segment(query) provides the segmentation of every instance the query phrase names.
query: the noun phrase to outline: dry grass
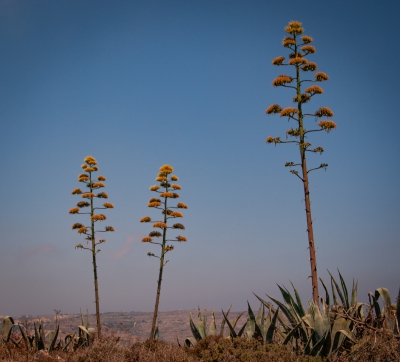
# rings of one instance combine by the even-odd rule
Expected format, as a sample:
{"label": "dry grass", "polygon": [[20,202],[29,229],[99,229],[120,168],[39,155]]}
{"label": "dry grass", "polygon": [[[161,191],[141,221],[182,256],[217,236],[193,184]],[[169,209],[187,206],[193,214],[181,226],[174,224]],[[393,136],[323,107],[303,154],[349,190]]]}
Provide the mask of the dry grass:
{"label": "dry grass", "polygon": [[[143,343],[136,343],[126,346],[118,344],[115,338],[110,337],[94,344],[91,348],[83,349],[68,354],[60,351],[55,351],[49,354],[43,351],[36,353],[31,353],[27,356],[25,349],[16,347],[13,343],[0,343],[0,361],[33,362],[51,362],[55,361],[64,362],[132,362],[136,361],[151,362],[265,362],[269,361],[280,362],[322,362],[322,359],[309,356],[297,355],[283,346],[275,344],[271,344],[264,346],[255,340],[248,340],[244,338],[237,338],[233,340],[217,337],[208,337],[197,344],[194,348],[180,347],[175,344],[158,341],[147,341]],[[376,334],[372,332],[367,332],[353,351],[347,351],[326,361],[335,362],[359,362],[363,361],[384,362],[400,362],[400,340],[389,334]]]}

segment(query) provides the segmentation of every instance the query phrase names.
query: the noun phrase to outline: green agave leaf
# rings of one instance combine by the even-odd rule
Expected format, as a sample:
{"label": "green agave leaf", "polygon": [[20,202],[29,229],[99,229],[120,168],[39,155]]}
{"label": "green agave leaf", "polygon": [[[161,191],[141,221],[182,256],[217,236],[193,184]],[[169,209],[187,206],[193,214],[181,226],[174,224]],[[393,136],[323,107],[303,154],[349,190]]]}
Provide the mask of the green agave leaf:
{"label": "green agave leaf", "polygon": [[388,316],[387,314],[390,309],[391,305],[391,300],[390,295],[388,289],[384,288],[379,288],[375,290],[375,301],[377,302],[379,298],[379,296],[381,296],[383,300],[384,308],[385,313],[383,314],[387,317]]}
{"label": "green agave leaf", "polygon": [[191,331],[196,341],[198,341],[202,339],[202,337],[199,331],[196,327],[193,321],[191,313],[190,314],[190,325]]}
{"label": "green agave leaf", "polygon": [[357,305],[357,297],[358,291],[357,293],[358,285],[358,281],[354,282],[354,278],[353,280],[352,293],[351,302],[351,306],[353,307]]}
{"label": "green agave leaf", "polygon": [[[220,335],[223,336],[224,334],[225,322],[225,318],[223,318],[221,322],[220,331]],[[232,306],[231,304],[227,311],[226,316],[228,317],[230,310]]]}
{"label": "green agave leaf", "polygon": [[3,319],[2,326],[2,331],[1,335],[3,339],[7,342],[10,340],[11,332],[13,324],[14,326],[14,321],[12,317],[8,316],[7,316]]}
{"label": "green agave leaf", "polygon": [[217,334],[217,330],[215,320],[215,314],[213,309],[212,312],[212,321],[209,328],[209,335],[212,336],[216,336]]}
{"label": "green agave leaf", "polygon": [[188,347],[193,347],[197,344],[197,340],[195,338],[189,337],[191,338],[186,338],[185,341],[185,345]]}
{"label": "green agave leaf", "polygon": [[[346,306],[348,305],[348,301],[346,304],[346,301],[339,287],[339,286],[336,281],[328,269],[328,273],[330,274],[331,278],[331,284],[332,282],[335,286],[338,293],[340,300],[341,298],[342,305]],[[335,302],[335,304],[338,304],[336,298],[335,294],[334,296]],[[334,290],[333,285],[332,284],[332,289],[334,295]]]}
{"label": "green agave leaf", "polygon": [[316,356],[319,355],[322,350],[329,333],[328,334],[328,330],[315,344],[311,350],[309,354],[312,356]]}
{"label": "green agave leaf", "polygon": [[325,301],[328,306],[330,305],[330,299],[327,287],[323,280],[321,279],[323,278],[319,278],[320,281],[323,286],[324,290],[325,290],[326,296]]}
{"label": "green agave leaf", "polygon": [[302,317],[306,314],[306,313],[304,308],[299,294],[293,283],[290,280],[290,282],[292,285],[295,295],[297,304],[298,312],[301,318]]}
{"label": "green agave leaf", "polygon": [[[274,309],[271,305],[261,298],[254,293],[253,293],[260,301],[264,306],[268,308],[269,312],[271,311],[273,314],[275,311],[275,307]],[[288,331],[292,329],[292,327],[290,327],[281,317],[279,313],[278,318],[278,320],[281,325],[285,330],[286,331]]]}
{"label": "green agave leaf", "polygon": [[246,331],[248,339],[254,338],[253,337],[255,333],[255,317],[253,312],[248,301],[247,300],[248,306],[248,315],[249,315],[247,323],[247,329]]}
{"label": "green agave leaf", "polygon": [[239,337],[241,337],[242,336],[247,324],[247,322],[245,322],[245,323],[239,331],[237,335]]}
{"label": "green agave leaf", "polygon": [[49,338],[49,345],[47,351],[50,352],[54,349],[55,343],[56,343],[59,331],[59,325],[57,325],[56,330],[51,332],[50,331]]}
{"label": "green agave leaf", "polygon": [[243,314],[243,312],[239,314],[234,320],[232,324],[233,328],[236,328],[236,325],[238,321]]}
{"label": "green agave leaf", "polygon": [[262,315],[263,308],[263,304],[261,303],[259,308],[258,311],[256,319],[256,324],[261,325]]}
{"label": "green agave leaf", "polygon": [[279,312],[279,307],[278,307],[273,317],[270,325],[268,328],[266,335],[266,339],[267,341],[272,342],[276,326],[278,316]]}
{"label": "green agave leaf", "polygon": [[342,287],[342,289],[344,294],[345,302],[346,309],[348,310],[350,307],[348,296],[348,293],[346,285],[342,276],[338,268],[338,271]]}
{"label": "green agave leaf", "polygon": [[279,306],[283,313],[287,318],[293,327],[297,325],[298,323],[298,322],[289,309],[282,303],[272,297],[268,295],[267,296]]}
{"label": "green agave leaf", "polygon": [[29,341],[26,329],[23,325],[19,324],[18,323],[18,327],[20,331],[21,335],[22,338],[24,342],[27,349],[28,349],[29,343]]}
{"label": "green agave leaf", "polygon": [[293,317],[296,321],[297,324],[301,318],[299,314],[300,314],[297,308],[297,306],[293,298],[290,293],[286,288],[281,288],[278,284],[278,286],[285,301],[286,305],[286,306],[291,313]]}
{"label": "green agave leaf", "polygon": [[205,338],[206,336],[205,329],[205,325],[201,317],[201,312],[199,307],[198,309],[198,330],[202,338]]}
{"label": "green agave leaf", "polygon": [[[222,311],[223,315],[226,322],[229,328],[230,332],[231,339],[232,338],[236,338],[237,336],[237,335],[234,329],[234,326],[232,326],[228,319],[223,310]],[[236,323],[238,319],[237,317],[236,321]]]}

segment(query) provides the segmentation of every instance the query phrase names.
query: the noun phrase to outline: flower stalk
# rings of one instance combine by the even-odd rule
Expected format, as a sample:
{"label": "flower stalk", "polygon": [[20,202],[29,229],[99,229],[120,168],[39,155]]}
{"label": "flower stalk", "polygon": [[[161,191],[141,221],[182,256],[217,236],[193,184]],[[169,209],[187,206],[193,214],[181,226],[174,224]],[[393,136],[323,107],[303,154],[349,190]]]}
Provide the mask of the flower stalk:
{"label": "flower stalk", "polygon": [[324,93],[322,88],[316,85],[311,86],[307,88],[302,93],[302,87],[304,83],[325,81],[330,78],[323,72],[317,72],[313,79],[302,79],[302,73],[314,72],[317,68],[317,64],[308,61],[307,56],[316,52],[315,46],[308,45],[314,40],[311,37],[303,35],[304,31],[302,27],[302,23],[297,21],[292,21],[285,27],[285,31],[290,35],[283,39],[283,46],[293,52],[289,54],[289,61],[285,64],[285,57],[281,56],[273,59],[272,64],[278,66],[290,66],[295,68],[295,77],[283,74],[278,76],[272,83],[274,87],[282,87],[294,89],[296,94],[293,101],[297,106],[284,108],[277,104],[270,105],[266,111],[266,115],[275,114],[280,114],[280,117],[287,117],[289,121],[293,121],[295,126],[286,131],[286,140],[284,141],[279,137],[274,137],[268,136],[266,142],[271,144],[292,143],[297,144],[300,156],[300,163],[287,162],[284,167],[300,167],[300,172],[292,168],[290,172],[296,176],[302,181],[305,205],[311,272],[313,301],[317,306],[319,301],[317,268],[311,206],[309,184],[309,179],[308,175],[312,171],[323,168],[325,169],[328,165],[323,163],[319,166],[308,169],[306,156],[307,152],[318,153],[322,154],[325,150],[320,146],[313,148],[311,143],[307,141],[307,134],[313,132],[326,131],[327,133],[336,128],[336,124],[330,120],[323,120],[318,123],[319,129],[313,129],[307,130],[304,125],[305,117],[312,117],[316,119],[324,117],[333,117],[333,112],[327,107],[322,107],[312,114],[303,113],[303,104],[308,103],[315,95]]}
{"label": "flower stalk", "polygon": [[[107,179],[103,176],[98,176],[97,181],[93,181],[93,172],[98,172],[97,162],[93,156],[87,156],[84,160],[84,164],[81,166],[85,173],[78,175],[78,181],[84,183],[89,190],[89,191],[85,193],[79,188],[75,188],[72,192],[73,195],[79,195],[88,201],[81,201],[77,203],[77,207],[72,208],[69,212],[71,214],[86,214],[90,215],[90,226],[86,226],[80,223],[73,224],[72,229],[85,236],[87,246],[83,246],[82,244],[77,244],[74,248],[89,250],[92,254],[92,260],[94,279],[96,314],[97,331],[98,337],[101,340],[101,325],[100,314],[99,297],[98,282],[97,263],[96,256],[101,250],[97,248],[98,245],[104,243],[106,239],[101,239],[96,242],[96,233],[101,232],[113,232],[114,228],[111,226],[106,226],[104,230],[95,230],[95,226],[96,222],[107,220],[105,214],[98,214],[96,211],[100,209],[107,209],[114,208],[114,205],[108,202],[104,203],[102,207],[95,207],[94,200],[96,198],[108,198],[107,194],[103,192],[96,194],[93,192],[105,186],[104,182]],[[82,209],[90,207],[90,211],[84,213]]]}
{"label": "flower stalk", "polygon": [[[179,235],[173,239],[167,239],[167,229],[186,229],[183,225],[178,222],[169,227],[171,221],[177,218],[183,218],[183,214],[172,209],[188,209],[187,205],[180,202],[175,206],[169,206],[169,199],[175,199],[181,196],[174,191],[182,189],[179,185],[170,183],[178,181],[178,176],[172,175],[173,169],[171,165],[162,165],[156,179],[159,185],[150,186],[150,191],[158,193],[158,197],[154,197],[149,200],[148,207],[159,209],[162,215],[162,219],[154,222],[149,215],[144,217],[139,221],[146,223],[153,222],[153,228],[158,229],[149,233],[149,235],[143,238],[142,242],[158,245],[161,249],[159,256],[150,252],[146,255],[159,259],[159,274],[157,282],[157,292],[150,335],[150,339],[156,338],[157,320],[160,298],[164,267],[168,262],[165,257],[167,253],[173,251],[175,246],[166,244],[168,242],[187,242],[186,237]],[[159,238],[163,241],[157,241]]]}

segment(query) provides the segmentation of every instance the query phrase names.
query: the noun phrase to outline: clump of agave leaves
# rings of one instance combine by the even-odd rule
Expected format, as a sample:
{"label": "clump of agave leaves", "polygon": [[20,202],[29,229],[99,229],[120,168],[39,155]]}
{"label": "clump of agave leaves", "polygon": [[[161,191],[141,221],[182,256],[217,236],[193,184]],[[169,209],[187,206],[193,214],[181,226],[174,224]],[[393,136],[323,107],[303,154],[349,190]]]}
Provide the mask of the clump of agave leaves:
{"label": "clump of agave leaves", "polygon": [[[223,316],[218,333],[215,318],[214,310],[212,310],[212,320],[210,325],[207,325],[207,312],[205,308],[202,320],[200,308],[198,310],[198,322],[196,327],[190,313],[190,325],[193,337],[185,339],[185,344],[188,346],[194,346],[197,342],[206,337],[219,335],[223,337],[230,338],[245,337],[251,339],[251,338],[262,339],[263,343],[267,342],[272,342],[276,329],[276,325],[279,309],[275,311],[272,317],[271,309],[266,317],[265,312],[265,306],[261,304],[256,318],[248,302],[248,319],[238,331],[236,327],[237,323],[240,319],[244,312],[235,317],[233,321],[229,321],[228,316],[232,306],[230,306],[226,313],[222,310]],[[227,326],[227,334],[225,337],[225,323]]]}
{"label": "clump of agave leaves", "polygon": [[17,323],[15,323],[12,317],[7,316],[3,319],[1,333],[0,343],[5,343],[12,342],[15,346],[25,348],[27,352],[36,352],[43,350],[50,352],[54,350],[73,351],[82,347],[89,347],[93,342],[95,334],[95,329],[90,327],[89,320],[89,316],[87,311],[85,322],[82,312],[81,317],[82,324],[78,328],[78,336],[75,333],[67,334],[64,339],[57,342],[60,328],[59,324],[56,324],[56,329],[46,332],[42,321],[40,320],[33,322],[34,329],[33,334],[29,333],[24,325]]}
{"label": "clump of agave leaves", "polygon": [[[278,321],[276,325],[277,331],[276,335],[284,345],[289,345],[297,352],[314,356],[328,357],[345,349],[355,349],[358,339],[362,337],[363,331],[367,328],[382,332],[399,334],[400,312],[400,291],[397,305],[391,303],[389,292],[386,288],[377,288],[374,294],[369,293],[370,304],[358,303],[357,298],[357,282],[353,284],[350,298],[346,284],[339,271],[340,286],[330,273],[333,304],[330,309],[330,296],[324,280],[320,279],[326,293],[325,299],[321,298],[322,311],[312,300],[309,304],[307,312],[304,308],[298,293],[293,284],[294,298],[287,288],[278,285],[284,301],[283,303],[272,297],[267,295],[278,307],[276,310],[272,305],[256,295],[263,305],[269,309],[276,316]],[[385,308],[380,308],[378,301],[381,296]],[[367,308],[367,314],[363,309]],[[281,312],[277,313],[280,308]]]}

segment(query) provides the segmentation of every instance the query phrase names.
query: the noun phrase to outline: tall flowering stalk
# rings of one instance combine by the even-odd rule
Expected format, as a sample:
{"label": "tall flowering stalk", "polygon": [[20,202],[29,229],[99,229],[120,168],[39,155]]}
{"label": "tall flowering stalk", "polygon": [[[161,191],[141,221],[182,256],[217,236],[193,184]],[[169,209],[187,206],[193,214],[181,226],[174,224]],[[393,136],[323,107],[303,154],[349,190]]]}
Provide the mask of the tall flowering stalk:
{"label": "tall flowering stalk", "polygon": [[[96,313],[98,337],[100,340],[101,336],[101,329],[98,284],[97,266],[96,256],[100,249],[96,249],[98,245],[104,243],[106,239],[101,239],[96,242],[96,233],[103,232],[113,232],[114,228],[111,226],[107,226],[102,230],[95,230],[95,225],[97,222],[106,220],[106,215],[97,213],[97,210],[104,209],[114,208],[113,204],[107,202],[103,203],[103,207],[95,207],[94,203],[94,199],[107,199],[108,197],[107,193],[103,192],[95,193],[93,192],[105,187],[106,178],[103,176],[98,176],[96,182],[94,179],[93,173],[98,171],[97,162],[93,156],[87,156],[84,160],[84,164],[81,166],[85,173],[80,174],[78,177],[78,181],[84,183],[88,189],[85,193],[79,188],[75,188],[72,192],[73,195],[80,195],[85,201],[78,202],[76,206],[69,211],[70,214],[86,214],[90,215],[90,225],[86,226],[80,223],[75,223],[71,226],[73,230],[77,230],[78,234],[84,235],[87,242],[87,246],[83,246],[82,244],[77,244],[74,248],[89,250],[92,254],[92,258],[94,278]],[[84,212],[85,208],[89,208],[88,212]]]}
{"label": "tall flowering stalk", "polygon": [[143,238],[141,242],[155,244],[160,246],[161,250],[159,255],[149,252],[147,256],[159,258],[159,277],[157,283],[157,292],[152,324],[150,339],[155,338],[156,326],[164,266],[169,262],[165,258],[166,254],[174,249],[174,245],[167,245],[167,242],[187,242],[186,237],[180,235],[175,237],[175,239],[167,239],[167,229],[181,230],[186,228],[180,223],[173,223],[176,218],[183,218],[183,214],[178,211],[174,211],[174,209],[188,209],[187,205],[180,202],[173,206],[168,205],[170,199],[176,199],[180,196],[175,190],[182,190],[179,185],[175,183],[179,178],[174,175],[169,175],[174,171],[171,165],[162,165],[156,179],[159,184],[150,187],[151,191],[158,193],[157,197],[153,197],[149,201],[148,207],[155,208],[161,210],[162,219],[158,221],[154,221],[148,216],[143,217],[139,222],[153,222],[153,227],[157,230],[149,232],[149,236]]}
{"label": "tall flowering stalk", "polygon": [[265,142],[274,144],[287,143],[295,143],[299,149],[300,157],[300,163],[287,162],[284,167],[300,167],[300,173],[293,168],[290,172],[302,180],[305,200],[305,206],[311,270],[313,300],[317,305],[319,299],[317,269],[310,199],[309,182],[308,176],[310,172],[319,169],[325,168],[329,165],[323,163],[316,167],[309,169],[307,168],[306,157],[307,152],[318,153],[322,154],[325,150],[320,146],[314,148],[307,140],[307,135],[312,132],[325,131],[329,133],[331,130],[336,128],[336,124],[330,120],[320,120],[318,123],[319,129],[306,129],[304,122],[306,117],[317,119],[333,116],[333,112],[327,107],[322,107],[313,113],[304,113],[303,109],[303,105],[311,100],[312,97],[323,92],[322,88],[317,85],[312,85],[302,89],[305,83],[323,82],[329,79],[325,73],[321,72],[316,72],[313,79],[301,79],[302,72],[309,73],[317,70],[317,64],[313,62],[309,62],[307,57],[316,51],[315,46],[309,45],[313,40],[310,36],[302,35],[305,31],[302,27],[302,23],[297,21],[292,21],[285,27],[285,31],[290,34],[283,39],[283,46],[291,51],[289,55],[289,60],[285,63],[285,56],[280,56],[272,60],[272,64],[278,66],[289,66],[293,68],[295,75],[292,76],[284,74],[280,75],[272,82],[273,86],[289,88],[293,89],[295,94],[293,101],[297,106],[284,108],[277,104],[270,105],[266,111],[266,115],[275,114],[280,114],[280,117],[287,117],[289,121],[293,121],[295,125],[286,131],[286,140],[282,141],[280,137],[268,137]]}

